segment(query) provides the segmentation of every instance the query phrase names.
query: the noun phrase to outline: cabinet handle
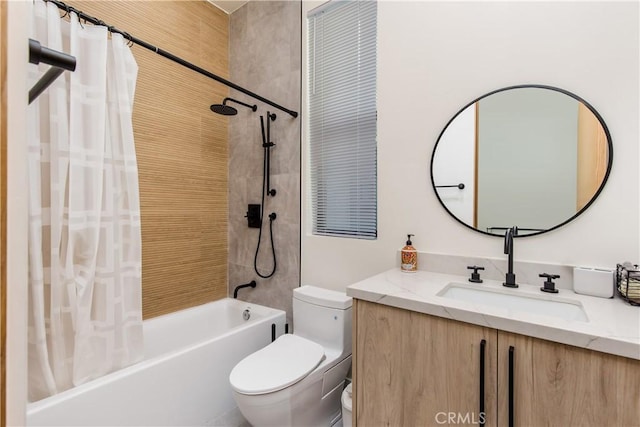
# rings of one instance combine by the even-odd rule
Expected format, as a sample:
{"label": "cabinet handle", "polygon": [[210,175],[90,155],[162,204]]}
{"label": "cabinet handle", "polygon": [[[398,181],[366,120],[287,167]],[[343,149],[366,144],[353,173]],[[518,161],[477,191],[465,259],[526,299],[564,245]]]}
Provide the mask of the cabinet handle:
{"label": "cabinet handle", "polygon": [[479,397],[479,425],[484,426],[485,424],[485,363],[486,340],[482,339],[480,343],[480,384]]}
{"label": "cabinet handle", "polygon": [[509,394],[508,399],[508,423],[509,427],[514,427],[514,354],[515,350],[514,346],[509,346],[509,368],[508,391]]}

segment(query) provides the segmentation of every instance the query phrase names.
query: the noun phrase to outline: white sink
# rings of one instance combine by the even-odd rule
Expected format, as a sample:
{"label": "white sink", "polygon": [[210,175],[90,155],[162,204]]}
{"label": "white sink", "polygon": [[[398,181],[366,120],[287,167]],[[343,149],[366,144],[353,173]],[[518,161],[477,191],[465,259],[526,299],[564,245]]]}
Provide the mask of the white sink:
{"label": "white sink", "polygon": [[504,308],[516,312],[525,312],[540,315],[556,317],[567,320],[588,322],[588,318],[580,302],[557,297],[551,297],[543,295],[538,296],[529,294],[516,294],[517,290],[512,291],[477,287],[459,283],[449,283],[436,295],[443,297],[478,304]]}

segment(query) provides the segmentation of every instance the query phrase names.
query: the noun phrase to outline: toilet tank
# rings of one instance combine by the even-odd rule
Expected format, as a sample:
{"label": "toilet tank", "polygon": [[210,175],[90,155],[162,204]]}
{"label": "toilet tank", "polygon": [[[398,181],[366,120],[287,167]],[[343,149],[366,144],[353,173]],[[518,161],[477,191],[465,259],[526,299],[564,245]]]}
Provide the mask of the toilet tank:
{"label": "toilet tank", "polygon": [[313,341],[327,348],[336,350],[345,355],[351,354],[351,347],[352,298],[341,292],[310,286],[303,286],[293,290],[293,314],[294,334]]}

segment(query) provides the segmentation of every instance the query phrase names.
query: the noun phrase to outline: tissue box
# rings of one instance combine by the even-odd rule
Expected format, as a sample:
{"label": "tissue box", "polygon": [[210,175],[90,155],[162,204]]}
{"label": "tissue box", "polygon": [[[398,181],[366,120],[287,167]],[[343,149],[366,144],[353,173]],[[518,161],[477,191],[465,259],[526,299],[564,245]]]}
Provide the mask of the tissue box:
{"label": "tissue box", "polygon": [[576,293],[606,298],[612,298],[614,294],[615,280],[614,269],[606,269],[582,267],[574,267],[573,272],[573,289]]}

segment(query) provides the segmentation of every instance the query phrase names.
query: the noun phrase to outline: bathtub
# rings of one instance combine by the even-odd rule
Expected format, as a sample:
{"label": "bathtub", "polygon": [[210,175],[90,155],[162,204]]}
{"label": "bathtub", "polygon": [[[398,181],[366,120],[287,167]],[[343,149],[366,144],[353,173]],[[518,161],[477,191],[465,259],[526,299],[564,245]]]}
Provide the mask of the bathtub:
{"label": "bathtub", "polygon": [[[254,304],[228,298],[144,321],[145,360],[101,378],[39,401],[27,404],[27,426],[180,426],[237,425],[243,422],[233,399],[228,379],[231,370],[241,359],[272,342],[272,327],[274,323],[276,336],[284,333],[285,312]],[[246,309],[250,318],[245,321]]]}

